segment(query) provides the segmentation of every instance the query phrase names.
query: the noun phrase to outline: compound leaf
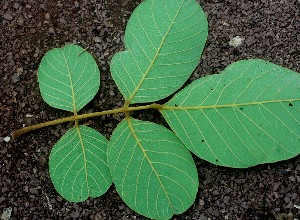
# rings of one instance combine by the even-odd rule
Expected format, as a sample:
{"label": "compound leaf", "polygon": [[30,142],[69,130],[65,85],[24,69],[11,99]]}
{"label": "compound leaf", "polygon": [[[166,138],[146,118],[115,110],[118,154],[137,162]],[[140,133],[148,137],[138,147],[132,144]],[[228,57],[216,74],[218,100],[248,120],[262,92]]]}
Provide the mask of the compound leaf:
{"label": "compound leaf", "polygon": [[187,79],[198,64],[207,37],[208,27],[207,20],[205,14],[199,5],[195,0],[146,0],[135,9],[127,25],[125,33],[125,51],[115,54],[111,62],[111,70],[113,78],[125,99],[132,103],[142,103],[156,101],[165,98],[180,88]]}
{"label": "compound leaf", "polygon": [[112,181],[109,169],[107,165],[107,146],[108,142],[105,137],[95,130],[86,126],[78,126],[80,127],[75,127],[68,131],[54,146],[50,155],[49,162],[50,176],[56,189],[60,195],[69,201],[76,202],[80,202],[85,200],[89,197],[98,197],[105,193],[112,183]]}
{"label": "compound leaf", "polygon": [[171,218],[173,214],[179,214],[185,211],[194,201],[197,193],[198,183],[197,171],[191,155],[187,149],[177,137],[169,130],[159,125],[130,118],[121,122],[115,130],[109,142],[108,153],[108,162],[115,185],[118,192],[124,201],[134,210],[149,218],[158,219],[166,219]]}
{"label": "compound leaf", "polygon": [[43,100],[53,107],[73,112],[77,112],[89,102],[90,102],[97,92],[100,85],[100,72],[95,61],[91,55],[81,47],[74,45],[67,45],[61,48],[55,48],[46,53],[41,62],[38,69],[38,80],[41,93]]}
{"label": "compound leaf", "polygon": [[215,164],[232,167],[247,167],[265,163],[269,163],[291,158],[299,154],[300,150],[300,74],[263,60],[254,59],[235,62],[228,67],[219,75],[207,76],[196,81],[173,97],[161,112],[172,129],[186,146],[199,157]]}

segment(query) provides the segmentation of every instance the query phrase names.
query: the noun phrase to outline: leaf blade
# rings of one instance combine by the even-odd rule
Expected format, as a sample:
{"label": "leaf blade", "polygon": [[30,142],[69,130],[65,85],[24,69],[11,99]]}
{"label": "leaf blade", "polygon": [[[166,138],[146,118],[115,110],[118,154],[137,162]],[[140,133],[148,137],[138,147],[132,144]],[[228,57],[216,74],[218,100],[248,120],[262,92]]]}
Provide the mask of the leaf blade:
{"label": "leaf blade", "polygon": [[117,53],[113,58],[111,62],[111,70],[113,78],[125,99],[133,103],[147,102],[156,101],[166,97],[176,91],[185,82],[197,65],[203,49],[207,35],[207,25],[206,16],[198,4],[193,0],[189,1],[169,0],[160,1],[154,0],[147,0],[139,5],[139,6],[133,13],[126,27],[125,40],[125,51]]}
{"label": "leaf blade", "polygon": [[53,107],[73,112],[77,112],[85,106],[94,97],[98,90],[100,85],[100,72],[95,61],[91,55],[82,48],[76,45],[67,45],[61,48],[55,48],[47,52],[44,56],[38,68],[38,80],[41,93],[43,100]]}
{"label": "leaf blade", "polygon": [[268,163],[291,158],[299,154],[300,132],[300,120],[299,116],[300,106],[300,74],[263,60],[246,60],[234,63],[227,67],[222,74],[201,78],[177,94],[165,105],[172,106],[178,106],[177,110],[165,110],[161,111],[170,126],[187,147],[199,157],[215,164],[233,167],[248,167],[263,163]]}
{"label": "leaf blade", "polygon": [[189,152],[172,132],[163,127],[153,123],[140,121],[131,118],[130,121],[134,130],[133,134],[128,121],[124,120],[118,125],[113,134],[109,143],[108,157],[108,161],[116,188],[118,192],[125,202],[134,210],[150,218],[161,219],[165,219],[169,218],[174,214],[178,214],[184,212],[194,201],[197,192],[198,182],[197,172],[192,158]]}
{"label": "leaf blade", "polygon": [[51,179],[58,193],[63,197],[69,201],[76,202],[80,202],[85,200],[89,197],[98,197],[105,193],[112,183],[109,169],[107,165],[107,144],[108,142],[105,137],[95,130],[86,126],[81,126],[70,130],[54,145],[49,158],[49,170]]}

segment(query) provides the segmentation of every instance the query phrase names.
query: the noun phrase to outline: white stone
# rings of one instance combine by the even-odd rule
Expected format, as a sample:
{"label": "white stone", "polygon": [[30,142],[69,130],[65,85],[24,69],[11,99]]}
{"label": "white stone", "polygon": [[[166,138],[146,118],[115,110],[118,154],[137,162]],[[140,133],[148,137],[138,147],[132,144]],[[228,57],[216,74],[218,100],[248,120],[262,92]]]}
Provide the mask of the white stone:
{"label": "white stone", "polygon": [[8,136],[4,138],[5,143],[6,142],[9,142],[11,138]]}
{"label": "white stone", "polygon": [[230,24],[224,21],[221,21],[221,23],[225,26],[230,26]]}
{"label": "white stone", "polygon": [[230,40],[229,45],[233,47],[237,47],[241,45],[243,42],[244,38],[243,38],[240,36],[236,36],[234,37]]}
{"label": "white stone", "polygon": [[295,204],[294,203],[294,208],[300,209],[300,206]]}
{"label": "white stone", "polygon": [[5,208],[4,207],[3,212],[1,216],[1,220],[9,220],[11,216],[12,211],[12,207],[8,207],[10,208]]}

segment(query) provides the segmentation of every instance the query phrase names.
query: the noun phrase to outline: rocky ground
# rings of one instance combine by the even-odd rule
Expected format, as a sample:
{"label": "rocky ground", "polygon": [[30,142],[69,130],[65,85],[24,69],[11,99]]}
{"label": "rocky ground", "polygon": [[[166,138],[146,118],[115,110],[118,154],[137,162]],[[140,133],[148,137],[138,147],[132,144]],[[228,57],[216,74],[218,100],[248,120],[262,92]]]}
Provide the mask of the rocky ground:
{"label": "rocky ground", "polygon": [[[68,123],[43,129],[29,133],[15,140],[10,139],[10,132],[25,125],[29,125],[70,115],[66,112],[54,109],[44,103],[40,95],[37,80],[37,69],[42,56],[50,49],[63,46],[67,43],[75,43],[87,49],[94,56],[101,70],[101,88],[95,99],[83,109],[83,113],[119,107],[123,105],[123,99],[112,79],[109,70],[109,64],[112,57],[116,52],[124,49],[123,40],[125,25],[133,10],[140,2],[132,0],[85,0],[79,1],[67,0],[59,1],[25,0],[1,0],[0,5],[0,144],[0,214],[4,220],[6,212],[11,211],[11,219],[98,219],[145,219],[126,206],[112,186],[104,196],[78,204],[65,201],[56,192],[49,178],[48,165],[48,158],[51,147],[72,124]],[[300,72],[300,0],[258,0],[250,1],[228,0],[198,0],[209,19],[209,37],[200,63],[188,82],[208,74],[217,73],[236,60],[251,58],[261,58],[294,70]],[[199,174],[200,186],[195,203],[188,211],[172,219],[231,219],[235,220],[242,219],[282,219],[297,219],[300,215],[300,195],[299,191],[300,175],[300,156],[289,160],[274,164],[262,165],[247,169],[232,169],[216,166],[195,158]],[[119,114],[93,119],[90,124],[108,138],[113,130],[122,118]],[[163,123],[163,119],[156,111],[146,111],[135,115],[136,117]],[[229,41],[238,35],[243,41],[239,47],[235,47]]]}

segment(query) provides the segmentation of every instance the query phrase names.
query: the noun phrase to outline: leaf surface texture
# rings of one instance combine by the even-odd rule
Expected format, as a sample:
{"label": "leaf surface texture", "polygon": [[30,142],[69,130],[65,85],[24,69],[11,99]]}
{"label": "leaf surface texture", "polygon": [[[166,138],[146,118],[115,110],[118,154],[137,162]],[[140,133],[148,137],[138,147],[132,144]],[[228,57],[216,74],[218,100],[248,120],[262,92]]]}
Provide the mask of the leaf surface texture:
{"label": "leaf surface texture", "polygon": [[199,61],[207,36],[208,29],[206,17],[204,13],[197,2],[193,0],[147,0],[139,5],[134,11],[127,25],[125,33],[125,51],[117,53],[113,58],[111,62],[111,70],[113,78],[125,99],[133,103],[141,103],[157,101],[168,96],[181,87],[191,74],[196,67]]}
{"label": "leaf surface texture", "polygon": [[100,83],[100,72],[96,63],[92,56],[82,48],[76,45],[67,45],[61,48],[55,48],[46,53],[41,62],[38,69],[38,78],[41,94],[45,102],[46,102],[53,107],[73,112],[77,112],[84,107],[87,103],[91,101],[99,89]]}
{"label": "leaf surface texture", "polygon": [[149,218],[158,219],[166,219],[171,218],[173,214],[178,214],[184,212],[194,201],[196,196],[198,185],[198,178],[196,168],[190,153],[178,138],[169,130],[157,124],[130,118],[129,121],[123,120],[115,130],[109,143],[108,156],[108,162],[115,185],[118,192],[124,201],[134,210]]}
{"label": "leaf surface texture", "polygon": [[265,163],[269,163],[291,158],[299,154],[300,150],[300,74],[263,60],[255,59],[235,62],[226,68],[221,74],[204,77],[197,80],[177,94],[166,104],[171,109],[161,111],[171,128],[186,146],[199,157],[215,164],[232,167],[247,167]]}
{"label": "leaf surface texture", "polygon": [[71,129],[56,143],[51,152],[49,162],[50,176],[55,187],[61,196],[69,201],[76,202],[80,202],[85,200],[89,197],[98,197],[105,193],[112,183],[112,181],[109,169],[107,165],[107,146],[108,142],[105,137],[95,130],[86,126],[79,126],[79,127]]}

